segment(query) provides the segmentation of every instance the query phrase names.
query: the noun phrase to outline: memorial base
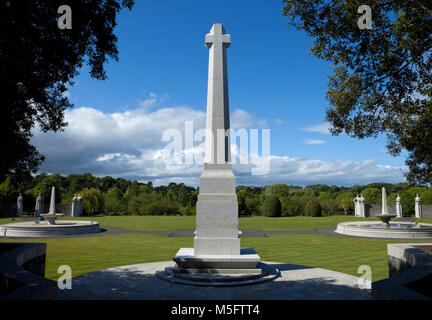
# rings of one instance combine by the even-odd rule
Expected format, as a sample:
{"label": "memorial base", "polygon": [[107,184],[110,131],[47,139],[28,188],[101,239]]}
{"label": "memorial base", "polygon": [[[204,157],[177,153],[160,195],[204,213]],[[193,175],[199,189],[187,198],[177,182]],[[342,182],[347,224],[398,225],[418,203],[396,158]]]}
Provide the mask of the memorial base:
{"label": "memorial base", "polygon": [[240,255],[195,255],[194,248],[181,248],[174,257],[174,260],[177,264],[175,272],[181,273],[198,274],[261,274],[261,269],[256,267],[260,261],[260,257],[253,248],[248,248],[240,249]]}

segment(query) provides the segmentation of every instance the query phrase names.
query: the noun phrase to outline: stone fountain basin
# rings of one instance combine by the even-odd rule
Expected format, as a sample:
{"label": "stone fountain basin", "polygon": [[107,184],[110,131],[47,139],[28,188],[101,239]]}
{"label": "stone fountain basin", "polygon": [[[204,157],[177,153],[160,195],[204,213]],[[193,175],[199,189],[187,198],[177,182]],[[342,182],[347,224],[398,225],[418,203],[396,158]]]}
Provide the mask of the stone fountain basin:
{"label": "stone fountain basin", "polygon": [[[432,224],[423,223],[399,222],[391,223],[390,228],[379,227],[380,223],[376,221],[354,221],[352,222],[347,222],[339,223],[335,231],[336,233],[353,236],[375,238],[398,239],[432,239]],[[404,225],[400,228],[394,228],[394,224]]]}
{"label": "stone fountain basin", "polygon": [[57,220],[55,224],[51,224],[47,221],[43,221],[36,223],[33,221],[18,222],[5,224],[0,224],[0,237],[24,237],[22,238],[54,237],[75,235],[90,234],[100,232],[99,223],[92,221],[60,220]]}

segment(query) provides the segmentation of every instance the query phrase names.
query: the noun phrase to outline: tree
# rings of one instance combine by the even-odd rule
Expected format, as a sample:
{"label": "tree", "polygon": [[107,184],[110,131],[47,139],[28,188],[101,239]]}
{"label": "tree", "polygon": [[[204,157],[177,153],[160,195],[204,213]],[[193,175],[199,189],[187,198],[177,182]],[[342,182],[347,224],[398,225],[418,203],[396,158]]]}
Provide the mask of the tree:
{"label": "tree", "polygon": [[321,215],[321,211],[322,211],[321,207],[319,203],[316,199],[311,199],[306,203],[305,210],[304,208],[306,217],[307,216],[316,217],[320,217]]}
{"label": "tree", "polygon": [[72,10],[72,29],[60,29],[57,21],[61,15],[56,12],[64,2],[57,0],[39,0],[29,1],[11,0],[0,2],[0,86],[2,90],[2,114],[0,118],[0,150],[2,150],[2,160],[0,164],[0,182],[8,175],[21,175],[35,171],[44,158],[29,142],[32,135],[30,130],[37,124],[43,132],[52,131],[56,132],[62,130],[67,124],[64,119],[64,111],[72,106],[65,92],[68,84],[72,84],[72,80],[86,61],[90,68],[90,76],[97,79],[107,79],[103,66],[110,57],[118,61],[117,39],[113,32],[118,12],[125,7],[132,9],[134,0],[105,1],[77,0],[68,2]]}
{"label": "tree", "polygon": [[83,200],[83,205],[84,211],[88,214],[86,215],[91,215],[103,213],[104,207],[104,199],[102,194],[101,191],[95,188],[86,188],[79,192]]}
{"label": "tree", "polygon": [[343,133],[361,139],[386,134],[389,140],[387,147],[389,154],[398,155],[404,149],[408,152],[407,165],[410,171],[405,175],[410,182],[423,184],[432,182],[432,146],[429,142],[432,136],[432,2],[428,0],[418,0],[414,1],[398,0],[387,1],[379,0],[371,0],[366,2],[372,9],[372,29],[360,29],[357,24],[360,16],[357,12],[362,3],[358,1],[338,0],[306,1],[300,0],[284,0],[283,14],[289,18],[289,23],[313,37],[315,41],[310,53],[331,63],[334,73],[329,79],[327,95],[330,104],[326,112],[326,118],[331,124],[330,131],[335,135]]}
{"label": "tree", "polygon": [[252,193],[249,193],[245,198],[245,202],[246,210],[249,215],[253,215],[253,216],[262,214],[261,213],[259,207],[260,206],[258,198],[259,198],[256,194]]}
{"label": "tree", "polygon": [[381,190],[377,188],[365,188],[367,189],[363,189],[361,193],[365,199],[365,204],[370,204],[368,205],[375,204],[381,204],[382,198],[382,190]]}
{"label": "tree", "polygon": [[281,215],[281,203],[278,197],[274,196],[269,196],[264,202],[262,207],[264,215],[268,217],[280,217]]}
{"label": "tree", "polygon": [[346,215],[354,210],[354,201],[353,203],[354,196],[352,193],[346,192],[342,192],[344,193],[340,193],[336,198],[337,202],[338,200],[339,205],[343,210],[345,215]]}
{"label": "tree", "polygon": [[123,203],[123,196],[121,192],[118,188],[114,187],[108,190],[106,194],[104,194],[104,209],[105,213],[110,214],[115,213],[119,213],[123,214],[126,213],[126,209]]}
{"label": "tree", "polygon": [[303,210],[302,204],[299,202],[297,197],[293,196],[292,197],[288,197],[284,198],[281,199],[282,210],[281,215],[284,216],[298,216],[302,214]]}

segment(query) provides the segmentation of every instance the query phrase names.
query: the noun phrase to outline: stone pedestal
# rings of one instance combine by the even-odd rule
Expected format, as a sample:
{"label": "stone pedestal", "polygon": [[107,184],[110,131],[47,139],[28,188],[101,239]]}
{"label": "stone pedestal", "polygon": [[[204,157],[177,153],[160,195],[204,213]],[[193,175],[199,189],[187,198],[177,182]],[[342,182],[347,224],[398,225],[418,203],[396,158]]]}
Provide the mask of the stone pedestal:
{"label": "stone pedestal", "polygon": [[195,254],[200,255],[240,255],[240,241],[238,233],[238,207],[237,198],[235,190],[235,177],[232,171],[230,164],[205,164],[203,173],[200,178],[200,192],[198,196],[197,207],[196,230],[196,236],[194,242]]}

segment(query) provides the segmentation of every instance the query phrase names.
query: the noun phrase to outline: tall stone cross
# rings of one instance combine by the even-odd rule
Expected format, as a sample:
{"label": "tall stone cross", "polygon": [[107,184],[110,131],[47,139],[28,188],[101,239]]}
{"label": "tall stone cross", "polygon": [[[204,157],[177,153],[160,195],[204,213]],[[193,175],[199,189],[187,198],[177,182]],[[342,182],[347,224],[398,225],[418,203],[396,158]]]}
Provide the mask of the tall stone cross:
{"label": "tall stone cross", "polygon": [[206,131],[204,169],[200,177],[200,182],[196,218],[196,232],[194,242],[194,248],[181,248],[173,259],[177,263],[175,271],[183,274],[192,273],[208,274],[208,276],[215,274],[231,274],[236,273],[261,275],[261,269],[256,267],[260,258],[253,248],[246,248],[240,249],[240,242],[238,226],[238,205],[236,191],[236,183],[231,164],[229,128],[230,128],[227,71],[227,59],[226,50],[230,44],[230,35],[226,34],[222,24],[213,24],[210,33],[205,36],[205,43],[209,51]]}
{"label": "tall stone cross", "polygon": [[209,50],[208,89],[207,95],[206,144],[204,167],[200,180],[200,186],[197,204],[196,233],[194,244],[195,254],[202,255],[240,255],[240,241],[238,233],[238,207],[235,184],[235,177],[232,171],[230,151],[230,143],[229,134],[225,132],[230,128],[229,113],[226,48],[230,45],[230,35],[226,34],[222,24],[214,24],[205,38],[205,43]]}
{"label": "tall stone cross", "polygon": [[226,34],[222,24],[214,24],[211,29],[209,34],[205,35],[205,43],[209,51],[208,85],[207,98],[207,113],[206,124],[205,163],[227,163],[231,161],[230,142],[229,131],[230,127],[229,110],[228,85],[227,74],[227,59],[226,50],[231,44],[230,35]]}

